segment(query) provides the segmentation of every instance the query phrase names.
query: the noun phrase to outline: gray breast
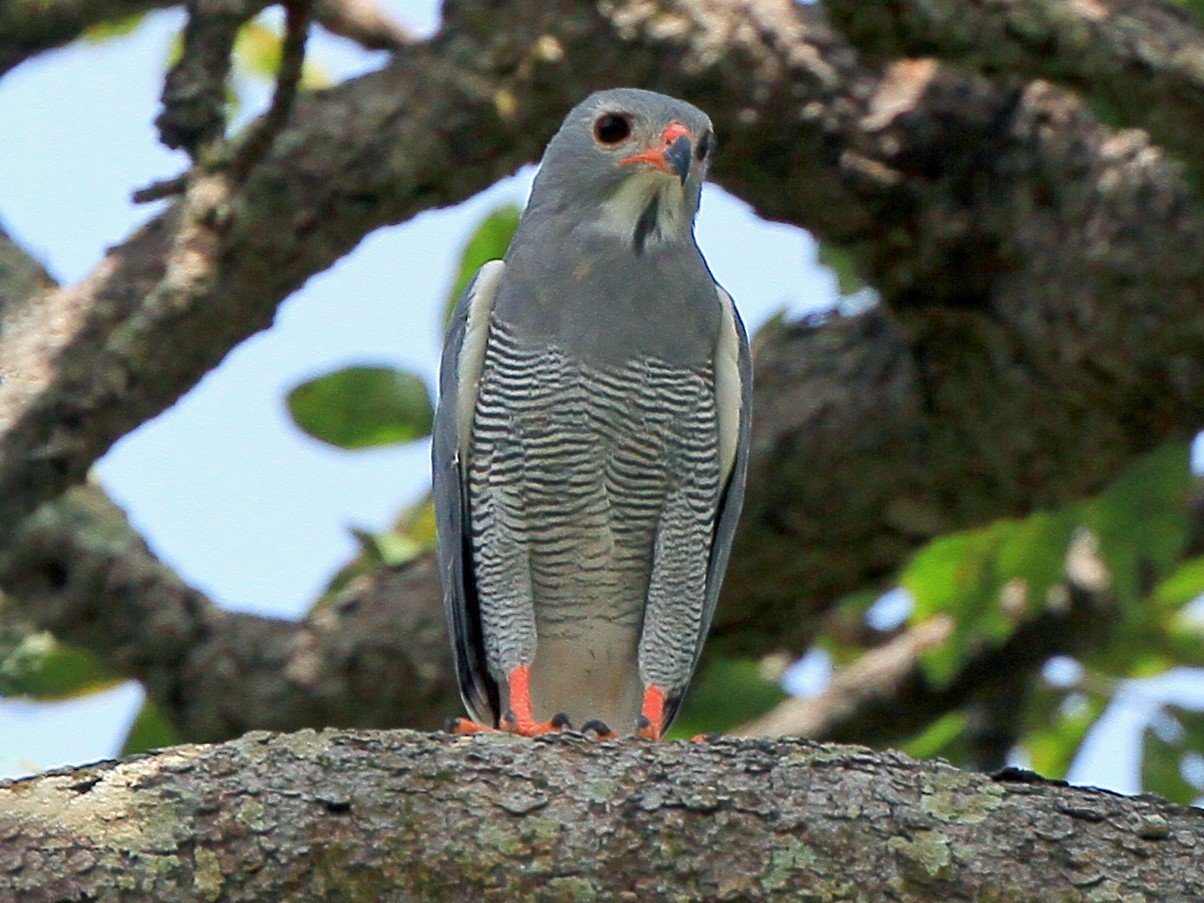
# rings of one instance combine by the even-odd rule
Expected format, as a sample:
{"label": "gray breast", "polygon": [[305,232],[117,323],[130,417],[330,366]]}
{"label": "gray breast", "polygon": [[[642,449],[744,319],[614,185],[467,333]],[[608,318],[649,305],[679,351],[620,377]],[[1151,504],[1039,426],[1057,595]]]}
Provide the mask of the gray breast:
{"label": "gray breast", "polygon": [[[656,530],[668,493],[685,483],[689,492],[698,492],[699,510],[705,510],[717,491],[714,380],[710,364],[686,368],[643,354],[601,367],[547,342],[520,341],[505,324],[494,321],[482,376],[473,434],[469,485],[478,573],[483,599],[509,598],[502,605],[521,605],[529,591],[540,637],[578,635],[600,619],[626,628],[635,644],[643,613]],[[527,561],[530,585],[514,575]]]}

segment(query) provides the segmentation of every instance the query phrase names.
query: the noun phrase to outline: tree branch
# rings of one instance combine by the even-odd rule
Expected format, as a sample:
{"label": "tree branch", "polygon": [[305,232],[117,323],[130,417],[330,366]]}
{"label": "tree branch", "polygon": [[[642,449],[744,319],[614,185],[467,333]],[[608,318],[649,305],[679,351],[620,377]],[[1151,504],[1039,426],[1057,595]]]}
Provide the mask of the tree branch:
{"label": "tree branch", "polygon": [[[156,10],[182,6],[185,0],[12,0],[0,4],[0,77],[27,59],[79,39],[88,28],[108,22],[114,22]],[[328,31],[354,41],[369,50],[395,50],[413,41],[412,35],[373,0],[317,0],[314,17]],[[237,5],[244,0],[230,0]]]}
{"label": "tree branch", "polygon": [[1107,120],[1145,128],[1155,140],[1189,165],[1198,177],[1204,173],[1204,156],[1199,138],[1204,127],[1204,72],[1198,61],[1204,53],[1204,36],[1186,8],[1157,0],[946,0],[934,3],[914,0],[870,5],[852,0],[824,0],[834,22],[860,49],[886,56],[938,56],[947,61],[966,63],[986,73],[1010,78],[1044,78],[1064,84],[1082,94]]}
{"label": "tree branch", "polygon": [[389,15],[381,5],[373,0],[320,0],[315,6],[314,14],[317,21],[328,31],[354,41],[369,50],[398,50],[416,41],[413,34]]}
{"label": "tree branch", "polygon": [[14,0],[0,5],[0,77],[26,60],[41,53],[64,45],[79,38],[87,28],[106,22],[118,21],[153,10],[179,5],[181,0]]}
{"label": "tree branch", "polygon": [[202,898],[250,901],[356,899],[397,901],[549,899],[944,900],[1031,899],[1035,888],[1062,901],[1143,898],[1182,903],[1204,896],[1198,854],[1204,827],[1200,812],[1147,797],[1129,799],[1007,771],[998,781],[894,754],[875,755],[857,747],[823,747],[799,740],[724,741],[713,744],[598,743],[568,736],[533,742],[492,735],[463,739],[403,732],[325,733],[255,734],[217,747],[189,747],[0,785],[0,888],[21,900],[105,898],[114,892],[168,903]]}
{"label": "tree branch", "polygon": [[202,593],[189,587],[151,554],[117,507],[95,486],[79,487],[39,510],[0,558],[0,576],[13,614],[52,632],[61,641],[90,650],[109,668],[139,681],[182,737],[198,741],[229,738],[254,728],[292,730],[314,725],[360,727],[407,726],[435,727],[461,707],[450,666],[442,609],[426,603],[438,597],[438,576],[428,558],[356,580],[332,601],[319,607],[300,623],[223,611]]}

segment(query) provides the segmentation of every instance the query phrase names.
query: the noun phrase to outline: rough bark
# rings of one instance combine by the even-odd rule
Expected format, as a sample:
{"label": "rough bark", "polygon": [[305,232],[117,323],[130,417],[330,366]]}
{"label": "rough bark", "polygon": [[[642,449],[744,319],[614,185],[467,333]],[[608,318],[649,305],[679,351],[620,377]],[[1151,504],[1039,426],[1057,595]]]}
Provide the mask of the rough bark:
{"label": "rough bark", "polygon": [[[183,6],[182,0],[8,0],[0,6],[0,77],[30,58],[78,39],[91,27],[111,23],[157,10]],[[385,13],[374,0],[317,0],[315,17],[326,29],[356,42],[369,49],[395,49],[409,42],[413,38]],[[240,0],[231,0],[226,7],[241,6]]]}
{"label": "rough bark", "polygon": [[425,556],[405,567],[384,569],[356,581],[300,622],[226,612],[159,562],[131,529],[123,514],[94,486],[76,488],[29,519],[16,541],[0,555],[0,581],[10,595],[9,610],[0,604],[0,615],[6,622],[19,619],[51,631],[61,641],[90,650],[116,672],[138,680],[181,737],[200,741],[225,739],[255,727],[284,731],[309,726],[384,727],[402,725],[433,728],[460,710],[441,605],[429,604],[439,596],[434,562]]}
{"label": "rough bark", "polygon": [[31,57],[76,40],[89,27],[141,14],[154,9],[179,5],[171,0],[10,0],[0,6],[0,76]]}
{"label": "rough bark", "polygon": [[1204,895],[1198,850],[1204,839],[1204,814],[1150,797],[1128,799],[1007,771],[993,779],[894,754],[798,741],[727,740],[711,744],[597,743],[569,735],[531,742],[498,735],[464,738],[397,732],[302,732],[291,735],[252,734],[221,746],[179,748],[0,785],[0,897],[35,903],[53,900],[261,901],[560,900],[1030,901],[1191,901]]}
{"label": "rough bark", "polygon": [[1160,144],[1177,155],[1199,175],[1204,171],[1199,135],[1204,127],[1204,37],[1190,11],[1178,5],[1150,0],[949,0],[934,2],[859,3],[855,0],[824,0],[836,26],[860,48],[882,56],[937,56],[948,62],[960,62],[1002,78],[1046,78],[1074,88],[1105,118],[1144,128]]}
{"label": "rough bark", "polygon": [[[122,244],[80,285],[44,293],[0,331],[0,536],[12,543],[35,508],[77,482],[115,439],[170,405],[240,340],[265,326],[289,292],[352,248],[370,229],[464,198],[534,157],[564,110],[584,93],[615,78],[687,96],[710,110],[724,141],[716,177],[765,215],[803,225],[852,249],[886,305],[859,315],[786,324],[758,341],[754,451],[748,503],[713,636],[713,650],[755,653],[804,647],[822,613],[845,591],[887,579],[918,545],[937,533],[1060,503],[1096,489],[1134,456],[1163,440],[1187,437],[1204,423],[1204,263],[1198,254],[1204,223],[1178,168],[1138,133],[1105,129],[1072,96],[1047,85],[1003,86],[927,61],[868,65],[811,9],[781,0],[575,3],[528,2],[448,4],[446,26],[434,40],[407,48],[383,71],[299,100],[292,123],[243,186],[214,175],[192,179],[187,196]],[[224,728],[234,732],[313,705],[251,694]],[[54,610],[12,589],[45,581],[45,570],[19,574],[20,556],[9,555],[4,586],[23,614],[38,621]],[[431,582],[403,604],[424,624],[438,618],[438,598]],[[230,699],[248,673],[235,669],[221,696]],[[225,661],[252,655],[232,648]]]}

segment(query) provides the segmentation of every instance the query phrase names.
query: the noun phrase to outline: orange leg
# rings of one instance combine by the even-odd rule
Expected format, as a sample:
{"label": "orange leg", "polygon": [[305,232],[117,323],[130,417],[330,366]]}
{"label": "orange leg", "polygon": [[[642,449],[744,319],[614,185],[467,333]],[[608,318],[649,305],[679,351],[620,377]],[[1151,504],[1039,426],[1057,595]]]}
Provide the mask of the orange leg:
{"label": "orange leg", "polygon": [[500,717],[498,729],[463,717],[450,719],[445,728],[449,733],[468,734],[483,732],[504,731],[528,737],[532,737],[556,731],[571,726],[567,715],[560,714],[545,723],[535,723],[529,687],[529,666],[521,665],[513,669],[508,676],[510,709]]}
{"label": "orange leg", "polygon": [[654,685],[648,685],[645,689],[641,716],[638,723],[638,736],[645,739],[660,740],[664,730],[664,710],[666,698],[665,691]]}
{"label": "orange leg", "polygon": [[566,716],[559,715],[547,722],[537,723],[534,718],[530,694],[530,679],[529,666],[521,665],[514,668],[508,676],[510,710],[503,715],[500,721],[501,730],[528,737],[532,737],[556,731],[569,725]]}

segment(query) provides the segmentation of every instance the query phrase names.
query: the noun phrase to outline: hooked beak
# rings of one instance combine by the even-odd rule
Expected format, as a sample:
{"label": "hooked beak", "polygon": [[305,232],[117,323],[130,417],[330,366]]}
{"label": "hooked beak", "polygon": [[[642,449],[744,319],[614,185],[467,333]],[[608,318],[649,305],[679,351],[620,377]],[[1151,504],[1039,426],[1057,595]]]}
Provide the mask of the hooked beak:
{"label": "hooked beak", "polygon": [[668,174],[676,175],[684,186],[689,173],[693,151],[692,135],[684,125],[674,122],[664,129],[662,135],[663,145],[649,149],[641,153],[619,160],[620,165],[649,164]]}

